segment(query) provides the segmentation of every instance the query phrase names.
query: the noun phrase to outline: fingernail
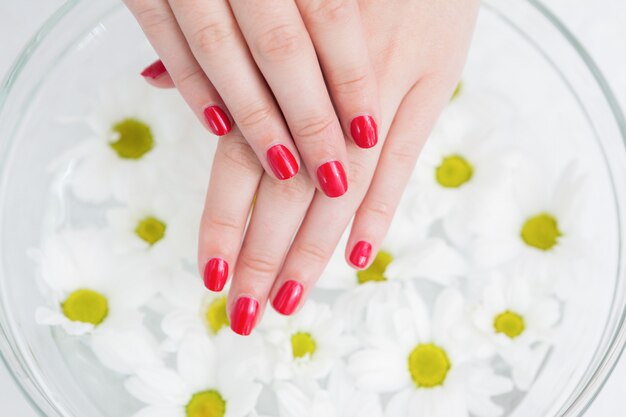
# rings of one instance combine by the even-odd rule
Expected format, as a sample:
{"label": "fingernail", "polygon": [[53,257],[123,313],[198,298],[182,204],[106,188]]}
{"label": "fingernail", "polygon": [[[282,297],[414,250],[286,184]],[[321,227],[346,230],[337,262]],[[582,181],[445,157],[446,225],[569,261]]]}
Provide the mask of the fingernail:
{"label": "fingernail", "polygon": [[352,264],[358,268],[364,268],[367,264],[371,254],[372,249],[372,245],[365,241],[360,241],[356,243],[351,252],[349,259]]}
{"label": "fingernail", "polygon": [[210,129],[215,135],[220,136],[225,135],[231,131],[232,127],[231,123],[228,117],[224,111],[218,106],[207,106],[203,112],[206,120]]}
{"label": "fingernail", "polygon": [[284,315],[291,315],[296,309],[300,301],[303,294],[303,286],[298,281],[291,280],[284,283],[278,292],[272,304],[276,311]]}
{"label": "fingernail", "polygon": [[377,124],[372,116],[366,115],[354,117],[351,123],[351,133],[354,141],[360,148],[372,148],[377,144],[378,140]]}
{"label": "fingernail", "polygon": [[217,292],[221,291],[224,287],[227,281],[229,268],[228,263],[224,259],[218,258],[212,258],[206,263],[203,276],[205,287],[212,291]]}
{"label": "fingernail", "polygon": [[155,79],[167,72],[165,67],[161,60],[157,60],[144,69],[141,73],[142,76],[148,78]]}
{"label": "fingernail", "polygon": [[299,168],[296,159],[287,147],[279,144],[268,149],[267,154],[267,160],[272,170],[278,179],[283,180],[291,178],[297,174]]}
{"label": "fingernail", "polygon": [[259,305],[257,300],[249,297],[242,296],[236,301],[231,314],[231,329],[237,334],[246,336],[251,333],[255,323]]}
{"label": "fingernail", "polygon": [[317,170],[317,176],[321,188],[326,195],[331,198],[338,197],[346,193],[348,188],[346,175],[342,164],[338,161],[330,161],[320,166]]}

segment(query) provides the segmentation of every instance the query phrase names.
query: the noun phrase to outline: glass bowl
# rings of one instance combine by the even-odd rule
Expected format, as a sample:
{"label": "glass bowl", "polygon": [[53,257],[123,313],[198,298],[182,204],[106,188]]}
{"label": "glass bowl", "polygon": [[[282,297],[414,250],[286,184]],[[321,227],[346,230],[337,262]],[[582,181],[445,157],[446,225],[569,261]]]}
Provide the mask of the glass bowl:
{"label": "glass bowl", "polygon": [[[15,379],[40,415],[52,417],[88,416],[122,416],[129,405],[119,380],[97,367],[72,346],[65,346],[49,330],[35,324],[34,311],[42,302],[34,265],[27,255],[28,249],[38,245],[44,228],[54,227],[58,219],[50,214],[73,210],[63,205],[63,185],[54,181],[46,167],[84,133],[75,125],[59,125],[58,117],[88,102],[101,82],[132,67],[139,70],[155,56],[130,14],[115,0],[93,2],[70,0],[39,31],[16,62],[0,90],[0,352]],[[570,313],[561,325],[560,338],[536,383],[511,416],[581,416],[609,376],[626,342],[625,310],[626,302],[626,277],[623,266],[626,255],[624,250],[626,191],[625,123],[612,92],[589,56],[568,31],[545,7],[534,1],[487,0],[483,4],[475,42],[489,59],[472,52],[466,71],[467,77],[482,77],[512,100],[529,121],[544,121],[541,134],[556,140],[548,140],[535,157],[554,159],[573,150],[584,155],[586,162],[595,167],[591,179],[594,199],[605,202],[596,214],[601,264],[590,277],[594,284],[584,297],[571,301]],[[551,88],[538,88],[534,81],[540,79]],[[514,51],[516,60],[503,59]],[[541,102],[540,110],[531,104]],[[489,66],[474,64],[490,62]]]}

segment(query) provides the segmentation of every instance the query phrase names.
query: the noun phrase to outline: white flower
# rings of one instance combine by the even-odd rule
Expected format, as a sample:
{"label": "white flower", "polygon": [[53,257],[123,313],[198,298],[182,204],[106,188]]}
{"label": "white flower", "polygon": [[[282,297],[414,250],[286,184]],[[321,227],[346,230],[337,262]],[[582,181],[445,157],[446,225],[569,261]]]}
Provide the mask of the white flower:
{"label": "white flower", "polygon": [[509,391],[513,388],[509,379],[495,375],[488,365],[475,361],[464,346],[464,329],[457,326],[464,313],[464,300],[456,290],[446,290],[436,299],[431,321],[426,307],[419,296],[411,286],[407,285],[396,298],[385,303],[372,302],[367,317],[368,332],[365,339],[369,347],[352,355],[349,362],[351,371],[355,377],[357,387],[382,393],[393,393],[392,397],[385,409],[386,417],[395,417],[427,415],[431,417],[466,417],[469,413],[481,417],[499,417],[504,411],[492,401],[492,397]]}
{"label": "white flower", "polygon": [[472,316],[474,324],[481,333],[487,346],[498,353],[501,358],[508,363],[512,370],[513,379],[520,390],[529,389],[544,359],[556,325],[560,317],[560,306],[557,300],[549,296],[533,294],[529,278],[518,272],[509,274],[494,274],[489,284],[485,286],[481,302],[475,308]]}
{"label": "white flower", "polygon": [[107,220],[113,232],[114,245],[116,253],[133,256],[149,265],[173,266],[184,259],[194,262],[197,254],[197,238],[202,207],[200,200],[194,200],[172,199],[169,195],[143,193],[134,196],[130,199],[127,206],[112,208],[107,213]]}
{"label": "white flower", "polygon": [[286,379],[302,377],[309,378],[325,378],[338,360],[354,348],[354,340],[343,333],[343,325],[340,319],[332,314],[330,308],[326,305],[309,300],[299,312],[291,316],[285,317],[276,317],[273,323],[266,324],[266,339],[272,347],[275,361],[274,374],[275,379]]}
{"label": "white flower", "polygon": [[50,299],[50,305],[36,310],[36,321],[41,324],[61,327],[70,335],[91,334],[90,343],[94,352],[105,365],[120,372],[127,373],[138,367],[151,366],[161,361],[155,340],[143,326],[143,314],[138,310],[156,293],[152,284],[160,279],[148,269],[127,259],[113,257],[111,251],[111,241],[107,233],[93,229],[62,231],[45,241],[41,251],[33,251]]}
{"label": "white flower", "polygon": [[327,390],[322,389],[315,381],[278,382],[273,386],[279,403],[280,417],[383,417],[382,409],[379,396],[374,393],[357,390],[343,366],[336,366],[331,373],[328,382]]}
{"label": "white flower", "polygon": [[261,385],[254,382],[254,375],[250,373],[246,356],[249,352],[241,353],[239,346],[240,338],[220,338],[212,340],[203,334],[189,334],[181,344],[177,354],[176,369],[158,368],[140,370],[135,376],[128,379],[125,384],[128,392],[148,405],[136,413],[133,417],[203,417],[207,415],[214,417],[245,417],[253,411],[261,390]]}
{"label": "white flower", "polygon": [[472,257],[478,267],[490,267],[511,262],[517,267],[526,270],[527,274],[533,278],[533,287],[546,292],[555,292],[560,298],[566,298],[576,283],[584,256],[587,243],[585,235],[588,220],[582,216],[581,205],[581,197],[584,193],[581,177],[575,173],[575,168],[572,164],[562,173],[557,182],[551,182],[548,174],[528,161],[513,179],[509,194],[498,198],[485,205],[482,216],[470,225],[475,238],[469,248]]}
{"label": "white flower", "polygon": [[132,194],[158,188],[162,178],[175,175],[177,171],[163,159],[180,147],[177,143],[186,138],[189,125],[198,123],[188,110],[176,91],[166,91],[153,88],[138,76],[129,79],[117,80],[102,87],[99,100],[91,114],[87,118],[92,134],[85,141],[62,157],[60,161],[77,161],[75,169],[70,179],[70,184],[75,194],[79,199],[92,202],[102,202],[111,198],[125,202]]}
{"label": "white flower", "polygon": [[212,337],[224,331],[229,331],[230,322],[227,311],[227,300],[228,286],[220,293],[209,291],[205,288],[199,276],[179,268],[165,283],[161,291],[162,296],[171,306],[167,311],[160,326],[167,337],[166,346],[173,351],[188,332],[204,333]]}

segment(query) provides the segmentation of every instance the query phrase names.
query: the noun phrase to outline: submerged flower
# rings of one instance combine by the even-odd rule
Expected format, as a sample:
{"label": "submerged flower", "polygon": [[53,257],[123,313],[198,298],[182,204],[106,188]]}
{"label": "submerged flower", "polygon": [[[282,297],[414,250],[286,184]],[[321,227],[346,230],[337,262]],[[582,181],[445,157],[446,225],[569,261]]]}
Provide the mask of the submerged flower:
{"label": "submerged flower", "polygon": [[511,274],[495,274],[484,288],[482,298],[473,313],[473,322],[481,334],[487,348],[496,352],[511,366],[513,378],[518,388],[524,390],[529,389],[545,357],[550,340],[560,316],[560,306],[558,301],[552,297],[533,293],[530,279],[519,271]]}
{"label": "submerged flower", "polygon": [[464,313],[464,301],[459,293],[453,290],[446,290],[437,298],[431,319],[426,307],[414,289],[410,285],[398,292],[395,300],[389,299],[383,303],[373,300],[368,311],[367,328],[364,339],[368,347],[350,356],[350,369],[355,378],[357,387],[382,393],[391,393],[392,397],[386,407],[385,415],[390,417],[417,416],[426,413],[432,417],[464,417],[471,413],[477,416],[499,416],[504,411],[492,401],[492,397],[512,390],[512,384],[508,379],[497,375],[486,365],[474,360],[464,343],[464,329],[458,326]]}
{"label": "submerged flower", "polygon": [[133,416],[137,417],[157,415],[161,417],[245,417],[253,411],[261,390],[261,385],[254,382],[255,375],[249,371],[248,360],[249,352],[242,353],[238,345],[239,338],[221,338],[214,341],[201,334],[190,334],[183,340],[177,353],[176,370],[164,367],[142,370],[126,381],[126,388],[135,397],[147,405]]}
{"label": "submerged flower", "polygon": [[274,371],[274,377],[278,379],[286,379],[298,377],[315,378],[315,379],[324,378],[341,357],[348,353],[354,346],[354,340],[343,333],[343,324],[339,318],[334,316],[328,306],[310,301],[297,313],[288,317],[276,317],[273,323],[266,324],[266,340],[273,349],[275,362]]}

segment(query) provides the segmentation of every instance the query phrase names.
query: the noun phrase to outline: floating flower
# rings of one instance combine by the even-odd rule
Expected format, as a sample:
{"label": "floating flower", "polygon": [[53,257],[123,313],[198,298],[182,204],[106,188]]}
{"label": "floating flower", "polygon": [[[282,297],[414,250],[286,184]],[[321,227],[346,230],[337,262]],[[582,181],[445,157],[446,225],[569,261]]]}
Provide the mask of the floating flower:
{"label": "floating flower", "polygon": [[464,300],[456,290],[445,290],[436,300],[431,320],[426,307],[415,290],[409,285],[399,293],[395,300],[389,300],[385,303],[373,302],[368,312],[365,341],[369,347],[352,355],[349,361],[351,371],[355,377],[357,387],[382,393],[391,393],[392,397],[386,407],[385,416],[392,417],[427,415],[431,417],[466,417],[469,413],[481,417],[495,417],[501,415],[503,410],[492,401],[492,397],[508,392],[513,388],[509,379],[495,374],[487,365],[474,361],[463,342],[463,329],[457,326],[464,314]]}
{"label": "floating flower", "polygon": [[[155,293],[148,281],[157,282],[159,278],[140,265],[121,258],[113,258],[111,251],[111,241],[108,234],[94,229],[60,232],[44,242],[42,250],[33,253],[40,266],[41,274],[49,292],[50,306],[39,308],[36,312],[36,321],[41,324],[61,327],[70,335],[91,334],[90,342],[94,352],[105,365],[120,372],[129,373],[133,369],[160,363],[160,356],[153,338],[143,325],[143,315],[139,310]],[[126,345],[130,340],[134,343]]]}
{"label": "floating flower", "polygon": [[553,291],[564,299],[571,289],[581,267],[580,260],[585,252],[587,220],[581,217],[580,197],[584,191],[582,185],[582,178],[576,174],[574,165],[564,170],[556,182],[551,183],[547,174],[527,160],[525,167],[512,181],[510,196],[498,197],[486,205],[482,216],[469,225],[475,237],[469,249],[476,264],[480,267],[490,267],[512,262],[516,267],[524,269],[533,279],[533,287],[549,292]]}
{"label": "floating flower", "polygon": [[338,360],[354,348],[354,340],[343,333],[343,324],[338,318],[333,316],[329,307],[309,300],[306,305],[297,313],[288,317],[276,318],[273,323],[267,324],[266,333],[266,340],[273,349],[275,361],[274,375],[275,379],[288,379],[297,377],[314,378],[325,378]]}
{"label": "floating flower", "polygon": [[190,334],[183,340],[177,354],[176,369],[170,369],[165,367],[142,370],[126,381],[126,387],[131,394],[148,405],[136,413],[133,417],[146,417],[150,416],[169,417],[245,417],[253,411],[261,390],[261,385],[253,381],[255,377],[248,366],[247,356],[250,352],[241,353],[239,346],[240,338],[221,338],[214,340],[200,334]]}
{"label": "floating flower", "polygon": [[511,367],[514,382],[519,389],[528,391],[547,353],[546,347],[549,343],[555,327],[560,317],[560,306],[557,300],[549,296],[533,294],[529,278],[517,272],[507,275],[495,273],[489,284],[485,286],[481,302],[474,310],[473,321],[483,336],[487,345],[498,353]]}
{"label": "floating flower", "polygon": [[322,389],[316,382],[306,383],[302,381],[292,382],[277,382],[274,386],[279,405],[280,417],[382,417],[383,414],[379,396],[374,393],[356,390],[353,382],[342,366],[336,366],[330,374],[327,390]]}
{"label": "floating flower", "polygon": [[166,176],[176,175],[176,170],[160,161],[176,150],[180,141],[186,138],[189,125],[198,123],[188,109],[182,104],[177,92],[153,89],[142,80],[133,78],[116,81],[102,88],[99,100],[94,110],[86,119],[93,134],[80,145],[65,155],[62,160],[77,160],[75,170],[70,180],[70,184],[76,196],[82,200],[93,202],[102,202],[111,198],[121,201],[125,201],[136,192],[144,192],[159,188],[160,179]]}

